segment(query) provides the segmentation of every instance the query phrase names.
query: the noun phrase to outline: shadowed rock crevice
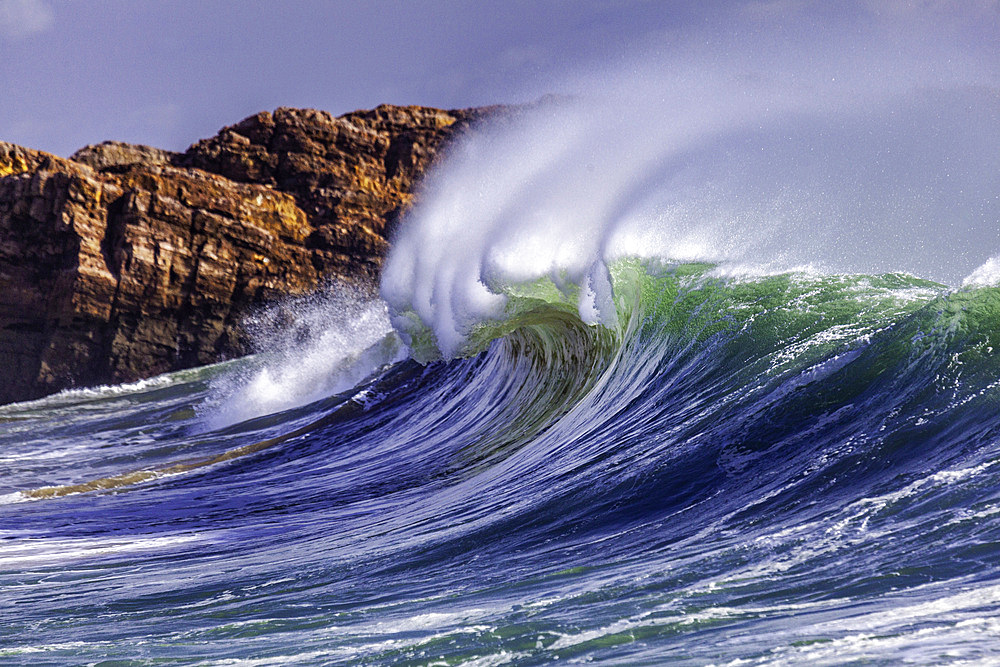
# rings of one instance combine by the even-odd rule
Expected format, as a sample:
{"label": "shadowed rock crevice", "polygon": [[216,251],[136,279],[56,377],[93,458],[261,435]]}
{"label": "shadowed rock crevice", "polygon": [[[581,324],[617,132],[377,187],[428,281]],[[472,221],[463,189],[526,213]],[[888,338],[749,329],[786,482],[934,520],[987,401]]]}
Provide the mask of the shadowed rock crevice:
{"label": "shadowed rock crevice", "polygon": [[255,114],[180,153],[111,141],[81,149],[70,160],[0,142],[0,363],[6,370],[0,385],[0,403],[30,399],[70,387],[130,381],[173,370],[209,363],[247,353],[240,323],[257,308],[284,296],[308,293],[330,280],[374,286],[388,245],[387,236],[413,202],[415,185],[450,137],[502,108],[444,111],[430,108],[382,106],[337,117],[322,111],[286,108]]}

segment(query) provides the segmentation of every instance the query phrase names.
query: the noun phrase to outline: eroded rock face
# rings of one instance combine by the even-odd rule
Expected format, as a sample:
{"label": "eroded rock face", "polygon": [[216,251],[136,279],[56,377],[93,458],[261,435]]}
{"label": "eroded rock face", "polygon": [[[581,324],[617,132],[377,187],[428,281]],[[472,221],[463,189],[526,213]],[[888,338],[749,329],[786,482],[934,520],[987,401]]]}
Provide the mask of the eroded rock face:
{"label": "eroded rock face", "polygon": [[280,108],[273,113],[263,112],[223,129],[217,136],[194,144],[177,163],[216,173],[235,181],[265,184],[292,195],[315,226],[307,242],[319,273],[345,271],[374,280],[387,247],[386,238],[393,224],[412,201],[414,183],[428,167],[443,139],[486,115],[497,113],[498,108],[449,111],[420,107],[400,107],[384,105],[373,110],[355,112],[336,118],[321,110]]}
{"label": "eroded rock face", "polygon": [[374,285],[387,245],[387,231],[412,201],[414,185],[450,136],[493,110],[443,111],[429,108],[384,106],[335,118],[326,112],[284,108],[252,116],[179,154],[148,147],[110,142],[84,148],[70,160],[0,142],[0,403],[30,399],[70,387],[129,381],[239,355],[246,351],[239,323],[256,308],[286,295],[307,293],[331,278]]}
{"label": "eroded rock face", "polygon": [[86,146],[78,151],[71,157],[73,161],[85,164],[95,169],[104,170],[139,165],[153,166],[158,165],[172,165],[178,158],[180,154],[148,146],[112,141],[107,141],[99,144]]}

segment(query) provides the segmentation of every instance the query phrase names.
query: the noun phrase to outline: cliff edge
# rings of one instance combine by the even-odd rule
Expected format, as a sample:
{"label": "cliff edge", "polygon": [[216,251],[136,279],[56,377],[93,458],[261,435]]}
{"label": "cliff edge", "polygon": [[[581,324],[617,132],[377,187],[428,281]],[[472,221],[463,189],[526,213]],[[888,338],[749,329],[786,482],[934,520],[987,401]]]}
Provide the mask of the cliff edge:
{"label": "cliff edge", "polygon": [[414,186],[449,138],[496,109],[443,110],[388,105],[335,117],[323,111],[285,108],[256,114],[179,153],[115,142],[87,146],[68,159],[0,142],[0,368],[0,403],[33,399],[70,387],[124,382],[246,354],[240,322],[255,309],[283,296],[308,293],[332,278],[374,286],[392,227],[413,200]]}

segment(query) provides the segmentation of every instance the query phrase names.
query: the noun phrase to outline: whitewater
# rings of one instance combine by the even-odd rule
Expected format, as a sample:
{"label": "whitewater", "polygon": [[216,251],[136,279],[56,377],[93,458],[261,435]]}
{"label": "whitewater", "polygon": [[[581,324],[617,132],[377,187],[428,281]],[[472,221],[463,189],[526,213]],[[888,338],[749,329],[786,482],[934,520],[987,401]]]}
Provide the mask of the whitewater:
{"label": "whitewater", "polygon": [[945,43],[881,35],[854,49],[837,40],[779,45],[721,60],[716,45],[691,45],[570,80],[571,93],[519,109],[462,137],[427,181],[392,244],[377,297],[342,285],[262,314],[254,324],[257,355],[125,385],[74,390],[0,409],[0,658],[5,664],[378,665],[533,665],[595,662],[626,665],[996,664],[1000,658],[1000,100],[995,59]]}

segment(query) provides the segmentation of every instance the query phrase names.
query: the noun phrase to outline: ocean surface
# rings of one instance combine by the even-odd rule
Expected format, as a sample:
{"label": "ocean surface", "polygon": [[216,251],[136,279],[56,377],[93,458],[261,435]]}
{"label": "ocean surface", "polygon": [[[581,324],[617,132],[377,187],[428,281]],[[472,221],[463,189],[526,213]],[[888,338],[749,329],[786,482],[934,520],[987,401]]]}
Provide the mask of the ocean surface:
{"label": "ocean surface", "polygon": [[692,94],[689,78],[661,78],[651,97],[622,82],[605,100],[561,101],[473,134],[447,156],[395,240],[377,299],[341,287],[261,315],[255,325],[259,354],[127,385],[67,391],[42,400],[0,407],[0,663],[39,665],[534,665],[596,663],[627,665],[999,664],[1000,654],[1000,185],[997,94],[993,88],[949,74],[904,79],[823,60],[841,79],[808,62],[780,85],[711,69]]}
{"label": "ocean surface", "polygon": [[[738,280],[710,277],[710,266],[686,265],[656,270],[624,260],[612,268],[620,324],[590,327],[546,280],[523,288],[512,315],[473,357],[424,364],[392,360],[402,347],[383,314],[384,338],[375,344],[386,361],[355,385],[297,408],[212,427],[207,405],[233,375],[259,381],[264,369],[254,359],[0,408],[2,644],[0,661],[12,664],[272,664],[527,665],[566,662],[737,664],[1000,661],[1000,288],[953,289],[901,274],[818,277],[790,274]],[[347,372],[358,357],[346,357],[328,375]]]}

